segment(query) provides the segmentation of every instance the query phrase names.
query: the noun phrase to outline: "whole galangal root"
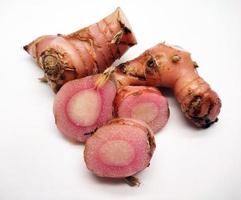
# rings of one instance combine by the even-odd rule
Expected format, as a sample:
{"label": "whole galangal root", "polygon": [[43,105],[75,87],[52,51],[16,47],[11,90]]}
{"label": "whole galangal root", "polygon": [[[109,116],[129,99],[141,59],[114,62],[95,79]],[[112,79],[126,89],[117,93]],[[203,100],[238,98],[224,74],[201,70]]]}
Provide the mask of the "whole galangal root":
{"label": "whole galangal root", "polygon": [[100,75],[94,75],[83,78],[70,81],[63,86],[55,96],[54,106],[53,110],[54,110],[55,121],[58,128],[66,137],[76,141],[84,142],[95,130],[97,128],[105,124],[108,120],[112,119],[112,115],[113,101],[116,94],[116,90],[115,86],[113,82],[109,80],[100,88],[96,87],[96,81]]}
{"label": "whole galangal root", "polygon": [[56,93],[62,85],[68,81],[73,79],[80,78],[102,72],[113,63],[116,59],[120,57],[126,52],[128,48],[136,44],[136,39],[126,18],[120,8],[117,8],[116,11],[111,14],[97,23],[91,25],[76,32],[66,35],[57,34],[57,36],[49,35],[41,36],[23,48],[35,59],[37,63],[44,71],[44,76],[42,80],[47,81]]}
{"label": "whole galangal root", "polygon": [[117,118],[110,121],[105,125],[98,129],[87,141],[85,146],[84,155],[85,161],[88,168],[91,171],[96,175],[101,177],[120,178],[124,178],[129,184],[134,185],[139,183],[137,181],[135,184],[136,179],[129,176],[132,176],[148,167],[154,151],[155,149],[155,142],[153,134],[149,126],[145,123],[138,120],[131,119],[125,118]]}
{"label": "whole galangal root", "polygon": [[116,115],[120,117],[125,117],[132,118],[144,121],[150,126],[154,133],[157,133],[161,128],[165,126],[168,120],[169,116],[169,111],[167,99],[163,96],[159,90],[153,87],[141,86],[124,86],[119,89],[115,98],[114,105]]}
{"label": "whole galangal root", "polygon": [[190,53],[179,48],[161,43],[146,51],[134,60],[127,62],[116,67],[113,75],[117,85],[138,85],[161,86],[173,88],[176,97],[181,106],[182,111],[184,112],[186,117],[198,127],[206,128],[217,121],[217,117],[220,111],[221,106],[221,102],[216,92],[213,91],[210,87],[198,74],[196,69],[198,65],[191,58]]}

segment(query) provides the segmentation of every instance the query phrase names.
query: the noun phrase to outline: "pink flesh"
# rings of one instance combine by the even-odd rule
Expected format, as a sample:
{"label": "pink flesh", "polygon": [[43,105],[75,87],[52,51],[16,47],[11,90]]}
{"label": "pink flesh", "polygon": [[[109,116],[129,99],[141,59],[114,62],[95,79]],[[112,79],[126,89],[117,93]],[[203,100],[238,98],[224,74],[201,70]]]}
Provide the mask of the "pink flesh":
{"label": "pink flesh", "polygon": [[[98,129],[92,137],[88,139],[86,144],[85,151],[85,160],[88,168],[94,173],[99,176],[104,177],[113,177],[117,178],[130,176],[146,168],[149,164],[151,157],[148,151],[149,148],[147,140],[148,140],[147,135],[142,129],[137,127],[128,125],[111,124],[102,127]],[[115,157],[119,157],[121,161],[118,162],[116,159],[107,157],[105,155],[103,159],[103,152],[113,156],[113,153],[109,152],[107,153],[108,149],[102,150],[107,147],[105,146],[112,145],[112,148],[108,150],[113,152],[113,148],[115,149],[114,154],[120,154]],[[124,146],[128,147],[125,149],[120,149]],[[121,158],[122,152],[125,158]],[[126,155],[129,154],[129,156]]]}
{"label": "pink flesh", "polygon": [[[168,104],[166,98],[162,96],[155,93],[147,93],[147,92],[137,96],[131,95],[125,98],[120,104],[118,108],[118,116],[121,117],[128,117],[132,118],[141,119],[141,118],[150,126],[154,133],[156,133],[163,127],[164,127],[168,120],[169,116]],[[143,106],[141,105],[146,104],[148,103],[150,105],[146,106],[146,109],[152,109],[154,110],[149,110],[145,113],[150,116],[145,117],[144,119],[143,115],[139,116],[135,115],[138,113],[135,113],[139,106]],[[153,118],[152,120],[150,119]]]}
{"label": "pink flesh", "polygon": [[93,125],[96,121],[100,113],[101,105],[101,99],[99,95],[96,91],[95,89],[90,89],[88,90],[84,90],[79,92],[72,96],[67,105],[67,110],[65,111],[69,114],[69,119],[78,126],[89,126]]}
{"label": "pink flesh", "polygon": [[148,102],[143,102],[145,103],[139,103],[133,107],[133,109],[131,115],[132,118],[144,121],[147,123],[149,123],[154,120],[157,116],[159,112],[159,106],[156,105],[156,104]]}
{"label": "pink flesh", "polygon": [[84,78],[71,81],[65,84],[56,95],[54,103],[54,113],[57,127],[64,135],[71,139],[83,142],[90,136],[85,134],[94,131],[98,127],[102,125],[107,121],[112,118],[112,104],[114,97],[116,93],[116,89],[113,83],[109,81],[101,88],[96,91],[97,95],[101,98],[101,106],[98,118],[94,124],[89,126],[79,126],[72,122],[69,117],[66,110],[68,103],[73,96],[82,91],[89,90],[95,88],[95,82],[98,75],[94,76],[89,76]]}
{"label": "pink flesh", "polygon": [[109,141],[102,145],[99,151],[99,157],[102,162],[107,165],[118,166],[125,166],[131,163],[135,156],[135,151],[131,145],[127,142],[123,140],[111,140],[113,141]]}

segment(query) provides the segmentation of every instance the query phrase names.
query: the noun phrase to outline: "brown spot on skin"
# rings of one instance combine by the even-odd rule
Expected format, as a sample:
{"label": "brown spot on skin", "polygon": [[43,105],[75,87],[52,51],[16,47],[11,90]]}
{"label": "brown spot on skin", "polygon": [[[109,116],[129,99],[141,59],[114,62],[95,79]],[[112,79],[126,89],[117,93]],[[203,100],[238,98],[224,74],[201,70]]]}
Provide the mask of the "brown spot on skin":
{"label": "brown spot on skin", "polygon": [[195,96],[193,101],[191,101],[190,106],[192,110],[189,113],[189,115],[192,120],[197,126],[203,128],[207,128],[209,127],[214,123],[218,121],[217,117],[214,121],[212,121],[208,118],[210,117],[208,117],[214,105],[213,104],[209,104],[208,110],[206,114],[203,116],[198,116],[200,112],[201,102],[200,96]]}
{"label": "brown spot on skin", "polygon": [[129,28],[125,26],[123,30],[125,31],[123,32],[127,34],[128,33],[132,33],[132,32]]}
{"label": "brown spot on skin", "polygon": [[129,28],[125,21],[126,20],[122,21],[122,19],[120,15],[120,11],[118,14],[118,21],[120,25],[120,26],[122,29],[122,35],[120,39],[120,42],[117,44],[123,44],[128,45],[128,47],[134,46],[136,43],[136,41],[130,42],[125,41],[121,41],[121,38],[125,35],[132,34],[132,32],[131,28]]}
{"label": "brown spot on skin", "polygon": [[192,88],[191,90],[189,87],[187,95],[190,96],[193,94]]}
{"label": "brown spot on skin", "polygon": [[152,57],[146,62],[148,63],[146,63],[149,68],[153,68],[157,66],[155,59],[153,59]]}
{"label": "brown spot on skin", "polygon": [[127,62],[122,64],[121,64],[116,67],[117,70],[115,71],[118,71],[123,74],[126,75],[133,77],[141,81],[146,81],[146,79],[145,74],[141,75],[143,74],[137,74],[136,68],[134,68]]}
{"label": "brown spot on skin", "polygon": [[117,66],[118,71],[119,70],[124,74],[126,74],[127,70],[126,72],[126,67],[124,63],[123,63]]}
{"label": "brown spot on skin", "polygon": [[147,60],[146,64],[144,76],[152,79],[158,74],[158,70],[160,69],[158,69],[159,65],[157,64],[159,64],[156,60],[156,58],[152,57],[150,53],[147,50],[146,55],[146,56],[151,57]]}
{"label": "brown spot on skin", "polygon": [[213,121],[210,120],[207,116],[206,114],[204,117],[194,117],[196,116],[191,117],[191,118],[194,123],[195,124],[199,127],[203,128],[206,129],[204,128],[209,128],[212,124],[218,121],[218,118],[217,118]]}
{"label": "brown spot on skin", "polygon": [[146,77],[142,76],[134,76],[138,78],[138,80],[142,81],[146,81]]}

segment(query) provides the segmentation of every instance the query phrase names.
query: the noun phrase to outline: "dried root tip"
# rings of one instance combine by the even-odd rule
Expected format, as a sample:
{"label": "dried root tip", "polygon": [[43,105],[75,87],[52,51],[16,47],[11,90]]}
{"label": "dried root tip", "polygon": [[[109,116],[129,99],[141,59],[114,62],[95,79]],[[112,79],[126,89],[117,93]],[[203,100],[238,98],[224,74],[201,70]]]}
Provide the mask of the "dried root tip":
{"label": "dried root tip", "polygon": [[139,187],[141,183],[140,183],[139,179],[133,176],[128,176],[130,177],[125,177],[124,180],[129,186],[134,187],[135,186]]}
{"label": "dried root tip", "polygon": [[105,84],[109,79],[111,75],[115,70],[115,68],[116,67],[112,66],[108,68],[98,77],[98,79],[96,81],[96,87],[99,88],[103,87]]}
{"label": "dried root tip", "polygon": [[198,68],[199,66],[196,61],[193,61],[194,68]]}
{"label": "dried root tip", "polygon": [[173,57],[171,58],[173,63],[176,63],[180,61],[181,57],[177,55],[173,55],[175,56],[171,56]]}
{"label": "dried root tip", "polygon": [[48,80],[46,76],[44,75],[43,77],[39,78],[40,81],[46,83],[48,82]]}
{"label": "dried root tip", "polygon": [[27,45],[23,46],[23,49],[28,52],[29,46],[30,45]]}

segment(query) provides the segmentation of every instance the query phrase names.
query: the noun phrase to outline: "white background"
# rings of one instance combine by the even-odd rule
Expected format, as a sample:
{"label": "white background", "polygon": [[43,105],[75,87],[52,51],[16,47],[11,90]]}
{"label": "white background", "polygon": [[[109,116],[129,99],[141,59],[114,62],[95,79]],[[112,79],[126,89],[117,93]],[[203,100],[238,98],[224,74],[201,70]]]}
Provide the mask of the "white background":
{"label": "white background", "polygon": [[[0,112],[0,200],[73,200],[77,199],[90,200],[96,199],[111,200],[135,199],[142,200],[147,199],[194,200],[241,200],[241,195],[241,78],[241,1],[235,0],[218,0],[196,1],[191,0],[177,1],[168,0],[160,1],[149,0],[145,1],[71,1],[22,1],[0,0],[0,7]],[[130,21],[139,43],[125,54],[119,62],[133,58],[148,48],[162,41],[179,45],[191,52],[193,58],[201,66],[198,70],[200,74],[219,94],[223,104],[218,123],[208,129],[200,130],[193,127],[185,120],[175,99],[168,93],[171,114],[168,124],[161,132],[156,135],[157,148],[149,168],[137,175],[143,184],[138,188],[132,188],[120,181],[103,180],[95,177],[86,169],[83,158],[83,145],[74,144],[66,140],[56,129],[52,112],[52,107],[54,95],[48,86],[39,82],[37,78],[41,77],[42,73],[29,56],[23,51],[22,46],[39,36],[43,34],[69,33],[99,20],[113,11],[117,6],[121,6]]]}

